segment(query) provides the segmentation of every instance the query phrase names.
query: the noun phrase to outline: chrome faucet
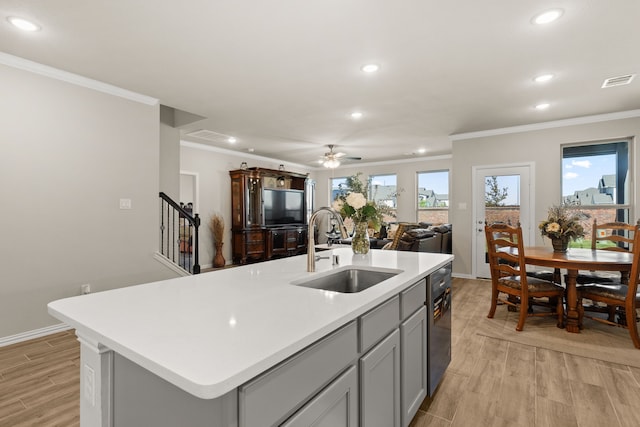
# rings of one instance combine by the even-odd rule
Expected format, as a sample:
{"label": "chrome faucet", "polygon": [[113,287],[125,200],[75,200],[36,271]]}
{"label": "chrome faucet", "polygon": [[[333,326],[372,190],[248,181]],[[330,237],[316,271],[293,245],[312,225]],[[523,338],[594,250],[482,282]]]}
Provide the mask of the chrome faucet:
{"label": "chrome faucet", "polygon": [[307,263],[307,272],[314,272],[316,259],[315,252],[315,243],[314,224],[319,213],[323,211],[327,211],[335,217],[338,223],[342,238],[348,238],[344,224],[340,215],[335,209],[328,207],[319,207],[311,216],[308,226],[308,240]]}

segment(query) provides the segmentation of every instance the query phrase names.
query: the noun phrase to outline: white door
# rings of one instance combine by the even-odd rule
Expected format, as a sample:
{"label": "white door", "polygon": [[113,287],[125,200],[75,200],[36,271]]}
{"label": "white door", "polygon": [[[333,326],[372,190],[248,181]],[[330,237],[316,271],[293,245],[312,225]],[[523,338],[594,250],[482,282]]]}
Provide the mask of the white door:
{"label": "white door", "polygon": [[535,226],[532,222],[533,214],[533,203],[530,197],[535,193],[532,189],[533,164],[522,164],[487,167],[475,167],[474,178],[474,236],[475,240],[474,249],[474,273],[475,277],[489,278],[490,274],[484,230],[484,223],[504,222],[514,225],[520,223],[523,229],[523,239],[526,246],[535,239]]}

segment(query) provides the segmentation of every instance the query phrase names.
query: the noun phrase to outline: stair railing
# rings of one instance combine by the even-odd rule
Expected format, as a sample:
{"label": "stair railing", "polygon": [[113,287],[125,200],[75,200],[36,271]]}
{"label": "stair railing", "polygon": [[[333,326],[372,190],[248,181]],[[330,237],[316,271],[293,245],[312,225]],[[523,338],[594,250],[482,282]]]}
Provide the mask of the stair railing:
{"label": "stair railing", "polygon": [[192,274],[200,274],[199,255],[199,234],[200,218],[197,213],[193,215],[182,207],[163,192],[160,192],[160,253],[183,269]]}

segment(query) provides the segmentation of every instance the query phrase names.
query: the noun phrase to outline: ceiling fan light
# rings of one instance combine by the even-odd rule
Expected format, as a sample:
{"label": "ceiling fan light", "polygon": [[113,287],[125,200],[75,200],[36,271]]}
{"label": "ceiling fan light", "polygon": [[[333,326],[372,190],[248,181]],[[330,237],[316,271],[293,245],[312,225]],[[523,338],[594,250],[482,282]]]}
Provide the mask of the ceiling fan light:
{"label": "ceiling fan light", "polygon": [[330,169],[334,169],[340,166],[340,161],[334,158],[332,158],[324,161],[323,166]]}

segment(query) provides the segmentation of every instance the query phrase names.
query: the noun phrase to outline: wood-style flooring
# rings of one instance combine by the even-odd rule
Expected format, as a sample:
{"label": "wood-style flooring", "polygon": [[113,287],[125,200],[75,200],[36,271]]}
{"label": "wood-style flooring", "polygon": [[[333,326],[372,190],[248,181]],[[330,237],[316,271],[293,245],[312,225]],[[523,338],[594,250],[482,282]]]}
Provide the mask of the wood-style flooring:
{"label": "wood-style flooring", "polygon": [[80,386],[79,367],[80,354],[79,345],[73,331],[67,331],[0,348],[0,427],[63,426],[67,427],[79,426],[79,390]]}
{"label": "wood-style flooring", "polygon": [[[433,399],[426,398],[410,427],[471,427],[480,426],[503,427],[602,427],[636,427],[640,425],[640,412],[637,408],[640,397],[640,369],[482,336],[475,333],[475,324],[469,308],[480,304],[488,308],[488,301],[477,301],[474,297],[474,286],[487,284],[474,280],[454,279],[453,306],[453,339],[452,362]],[[79,426],[79,346],[72,331],[68,331],[0,348],[0,427]]]}

